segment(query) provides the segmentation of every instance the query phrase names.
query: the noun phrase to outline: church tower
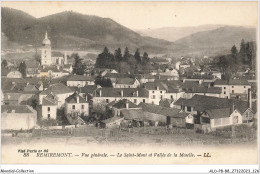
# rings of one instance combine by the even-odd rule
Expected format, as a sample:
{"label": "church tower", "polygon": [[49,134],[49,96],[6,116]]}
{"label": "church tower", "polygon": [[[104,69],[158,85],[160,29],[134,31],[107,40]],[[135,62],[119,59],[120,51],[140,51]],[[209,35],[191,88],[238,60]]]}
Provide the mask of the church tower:
{"label": "church tower", "polygon": [[41,56],[41,65],[50,66],[52,64],[51,51],[51,43],[49,39],[48,38],[47,32],[46,31],[45,38],[42,43]]}

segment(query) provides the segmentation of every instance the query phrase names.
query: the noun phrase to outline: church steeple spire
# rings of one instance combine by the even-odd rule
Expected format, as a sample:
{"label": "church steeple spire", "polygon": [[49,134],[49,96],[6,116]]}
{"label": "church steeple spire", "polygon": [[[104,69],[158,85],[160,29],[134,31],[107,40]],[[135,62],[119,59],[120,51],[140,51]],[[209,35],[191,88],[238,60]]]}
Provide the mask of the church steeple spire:
{"label": "church steeple spire", "polygon": [[45,39],[48,39],[47,31],[46,30]]}

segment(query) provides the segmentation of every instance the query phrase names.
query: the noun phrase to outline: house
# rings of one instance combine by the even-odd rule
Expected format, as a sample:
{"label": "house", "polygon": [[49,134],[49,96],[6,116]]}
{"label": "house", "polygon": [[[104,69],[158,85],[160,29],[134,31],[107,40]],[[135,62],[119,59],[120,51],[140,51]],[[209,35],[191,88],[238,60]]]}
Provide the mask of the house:
{"label": "house", "polygon": [[42,118],[40,119],[55,119],[57,118],[57,114],[58,102],[57,96],[51,92],[52,93],[50,93],[45,97],[43,97],[42,104]]}
{"label": "house", "polygon": [[144,113],[144,119],[153,122],[156,127],[160,122],[163,125],[170,124],[169,121],[169,117],[175,116],[176,115],[181,111],[180,109],[172,108],[168,108],[159,106],[152,104],[144,103],[140,103],[139,105],[142,109]]}
{"label": "house", "polygon": [[145,114],[143,110],[141,109],[123,109],[121,112],[124,119],[121,123],[121,126],[124,127],[128,127],[129,123],[130,124],[136,127],[140,127],[145,125],[149,125],[149,120],[145,118]]}
{"label": "house", "polygon": [[71,73],[72,73],[73,69],[71,64],[66,64],[63,66],[63,70],[68,72]]}
{"label": "house", "polygon": [[39,77],[40,75],[40,63],[38,61],[34,60],[29,60],[31,61],[25,61],[26,67],[26,77]]}
{"label": "house", "polygon": [[51,47],[51,42],[48,38],[47,32],[46,32],[44,40],[42,41],[41,56],[41,65],[44,66],[58,65],[62,65],[67,64],[67,55],[59,52],[52,52]]}
{"label": "house", "polygon": [[136,79],[132,78],[117,78],[115,82],[112,82],[113,87],[116,88],[136,88],[140,86],[140,82]]}
{"label": "house", "polygon": [[186,89],[184,95],[183,93],[183,98],[189,99],[193,97],[195,95],[202,95],[215,97],[219,97],[219,98],[221,97],[222,89],[223,88],[217,87],[209,87],[199,86],[195,86],[189,89],[189,88]]}
{"label": "house", "polygon": [[37,112],[29,106],[27,105],[14,106],[12,105],[2,105],[1,108],[1,129],[4,130],[28,130],[33,129],[36,125],[37,127],[36,121],[37,123]]}
{"label": "house", "polygon": [[166,69],[166,71],[164,72],[159,73],[160,77],[165,76],[175,77],[174,78],[173,80],[178,80],[179,76],[179,74],[177,70],[175,69]]}
{"label": "house", "polygon": [[105,87],[101,88],[98,88],[98,89],[94,91],[93,98],[93,107],[95,107],[101,104],[106,105],[111,102],[114,101],[123,100],[121,99],[126,99],[132,102],[137,105],[141,102],[145,102],[144,103],[148,102],[149,96],[148,91],[142,88],[118,88]]}
{"label": "house", "polygon": [[73,75],[69,77],[67,81],[67,86],[83,87],[87,85],[95,85],[94,78],[90,76],[82,75]]}
{"label": "house", "polygon": [[192,114],[183,112],[181,112],[173,116],[168,117],[169,126],[170,125],[174,126],[172,127],[187,128],[193,128],[194,124],[194,118]]}
{"label": "house", "polygon": [[89,105],[88,101],[87,101],[81,96],[76,92],[75,93],[68,97],[65,101],[65,114],[66,116],[70,116],[74,114],[81,116],[88,116],[89,114]]}
{"label": "house", "polygon": [[231,79],[229,80],[217,80],[214,82],[214,86],[222,88],[222,90],[221,97],[224,98],[233,99],[237,99],[245,101],[247,101],[250,96],[251,90],[251,86],[247,80],[237,79]]}
{"label": "house", "polygon": [[110,79],[112,83],[116,83],[117,79],[120,78],[133,78],[130,74],[120,73],[107,73],[103,76],[105,80],[106,79]]}
{"label": "house", "polygon": [[139,109],[141,108],[137,106],[137,105],[126,99],[124,99],[117,101],[113,101],[108,104],[107,105],[108,108],[111,109],[114,116],[121,116],[121,111],[124,109]]}
{"label": "house", "polygon": [[[174,103],[175,107],[179,109],[182,109],[184,112],[192,114],[195,118],[193,123],[198,124],[205,125],[205,128],[209,131],[217,127],[221,127],[231,125],[241,124],[243,123],[243,119],[242,115],[248,113],[245,111],[251,111],[247,108],[251,108],[249,102],[231,99],[214,97],[198,95],[194,95],[191,99],[185,99],[181,98]],[[216,124],[215,122],[216,119]]]}
{"label": "house", "polygon": [[153,75],[149,74],[136,74],[135,76],[136,80],[137,78],[141,85],[142,84],[149,82],[154,82],[155,81],[155,77]]}
{"label": "house", "polygon": [[65,99],[67,98],[75,92],[68,87],[60,83],[55,83],[57,84],[51,84],[46,90],[42,91],[39,95],[39,103],[41,106],[43,99],[43,97],[45,97],[52,92],[57,98],[58,102],[58,109],[61,109],[59,108],[64,107],[65,103]]}
{"label": "house", "polygon": [[125,119],[123,117],[119,117],[115,116],[108,119],[104,120],[101,121],[101,127],[104,128],[116,128],[120,127],[121,122]]}
{"label": "house", "polygon": [[144,84],[144,88],[148,91],[149,97],[149,99],[147,103],[151,103],[154,104],[159,105],[160,100],[164,98],[165,98],[165,94],[167,90],[167,85],[161,82],[157,82],[157,81],[155,82],[149,82]]}

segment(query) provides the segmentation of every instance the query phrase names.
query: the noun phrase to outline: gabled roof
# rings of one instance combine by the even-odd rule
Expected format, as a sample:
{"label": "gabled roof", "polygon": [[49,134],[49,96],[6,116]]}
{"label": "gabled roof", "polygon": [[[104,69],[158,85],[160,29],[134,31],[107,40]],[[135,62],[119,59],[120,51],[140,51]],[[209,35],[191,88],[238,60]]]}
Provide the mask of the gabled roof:
{"label": "gabled roof", "polygon": [[169,108],[156,105],[152,104],[144,103],[140,103],[139,105],[142,109],[143,111],[153,113],[162,115],[167,116],[173,116],[177,114],[182,110],[174,108]]}
{"label": "gabled roof", "polygon": [[155,79],[155,77],[153,75],[149,74],[135,74],[134,76],[138,79]]}
{"label": "gabled roof", "polygon": [[180,105],[194,107],[195,110],[198,111],[204,112],[205,110],[218,109],[228,108],[232,108],[234,104],[234,109],[236,109],[240,112],[244,113],[247,108],[248,108],[248,104],[246,101],[242,101],[224,98],[213,97],[201,95],[195,95],[190,99],[186,99],[180,98],[173,104],[176,105],[182,106]]}
{"label": "gabled roof", "polygon": [[189,115],[191,114],[189,113],[181,112],[177,114],[171,117],[175,118],[185,118]]}
{"label": "gabled roof", "polygon": [[[104,87],[105,88],[100,88],[95,91],[94,93],[94,97],[118,97],[122,97],[121,94],[122,90],[123,92],[123,97],[136,97],[148,98],[149,96],[148,91],[142,88],[120,88]],[[100,95],[100,90],[101,92],[101,96]],[[137,94],[137,90],[138,92],[138,97]]]}
{"label": "gabled roof", "polygon": [[126,104],[128,103],[128,108],[139,108],[137,105],[126,99],[122,99],[124,100],[120,100],[116,102],[111,106],[119,109],[126,108]]}
{"label": "gabled roof", "polygon": [[223,108],[219,109],[212,109],[204,111],[208,114],[208,115],[210,119],[212,119],[225,118],[230,117],[231,113],[231,109],[229,108]]}
{"label": "gabled roof", "polygon": [[129,109],[123,109],[121,112],[124,118],[124,119],[128,120],[132,120],[141,121],[145,119],[145,115],[142,109],[133,109],[127,110]]}
{"label": "gabled roof", "polygon": [[217,94],[221,94],[222,90],[222,88],[220,87],[208,87],[210,88],[206,87],[200,87],[196,86],[198,87],[195,86],[195,87],[185,90],[186,93],[208,93]]}
{"label": "gabled roof", "polygon": [[25,105],[2,105],[1,108],[1,113],[7,112],[8,113],[13,113],[11,112],[18,113],[33,113],[31,109],[29,109],[29,106]]}
{"label": "gabled roof", "polygon": [[[64,100],[68,103],[89,103],[85,100],[84,99],[84,98],[80,96],[80,95],[75,92],[75,93],[70,96]],[[79,102],[77,102],[77,96],[79,98]]]}
{"label": "gabled roof", "polygon": [[67,81],[94,81],[94,78],[90,76],[78,75],[73,75],[69,77]]}
{"label": "gabled roof", "polygon": [[239,85],[244,86],[242,85],[249,86],[250,86],[249,82],[247,80],[243,79],[235,79],[225,80],[221,80],[217,79],[214,83],[214,85]]}
{"label": "gabled roof", "polygon": [[136,79],[130,78],[117,78],[116,83],[117,84],[122,84],[133,85],[135,83]]}
{"label": "gabled roof", "polygon": [[49,94],[45,97],[43,98],[42,105],[45,106],[53,106],[57,105],[57,97],[52,93]]}
{"label": "gabled roof", "polygon": [[72,93],[73,91],[68,87],[60,83],[55,83],[57,84],[52,84],[44,91],[39,94],[42,95],[46,95],[52,92],[54,93],[52,94],[58,95],[56,94],[61,94]]}
{"label": "gabled roof", "polygon": [[64,54],[60,52],[52,52],[52,57],[63,57]]}
{"label": "gabled roof", "polygon": [[161,82],[156,81],[154,82],[148,82],[144,84],[145,89],[150,90],[157,90],[158,87],[159,89],[160,90],[166,90],[167,92],[167,85]]}

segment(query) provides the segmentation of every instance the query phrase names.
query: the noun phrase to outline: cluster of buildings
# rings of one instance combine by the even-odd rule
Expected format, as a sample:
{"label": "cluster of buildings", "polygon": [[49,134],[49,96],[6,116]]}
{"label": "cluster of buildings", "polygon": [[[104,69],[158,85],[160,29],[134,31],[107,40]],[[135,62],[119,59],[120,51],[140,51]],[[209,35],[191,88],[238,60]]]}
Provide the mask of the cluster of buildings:
{"label": "cluster of buildings", "polygon": [[[66,119],[68,124],[86,124],[89,116],[90,117],[97,113],[101,113],[110,118],[103,120],[99,120],[99,126],[109,128],[123,126],[163,126],[201,129],[205,131],[213,131],[219,127],[242,124],[246,124],[253,121],[256,111],[252,99],[252,94],[251,84],[246,80],[239,79],[223,80],[218,76],[218,72],[215,72],[210,75],[206,74],[181,76],[181,71],[194,66],[193,61],[189,60],[184,60],[175,64],[176,68],[166,68],[162,71],[152,71],[146,74],[125,74],[119,73],[114,69],[96,68],[93,72],[94,75],[72,75],[72,65],[67,64],[67,55],[55,54],[51,52],[51,43],[46,34],[42,44],[41,63],[29,62],[27,68],[27,78],[22,78],[20,71],[12,71],[2,76],[2,120],[4,119],[4,129],[30,129],[37,125],[37,120],[57,120],[57,124],[65,124],[58,121]],[[103,79],[111,81],[112,87],[102,87],[95,84],[95,78],[97,75]],[[171,64],[171,61],[167,59],[163,60],[153,59],[154,63],[159,62],[160,65]],[[13,124],[12,120],[19,120],[20,124]],[[65,77],[65,81],[59,81],[59,77]],[[46,80],[40,77],[51,77]]]}

